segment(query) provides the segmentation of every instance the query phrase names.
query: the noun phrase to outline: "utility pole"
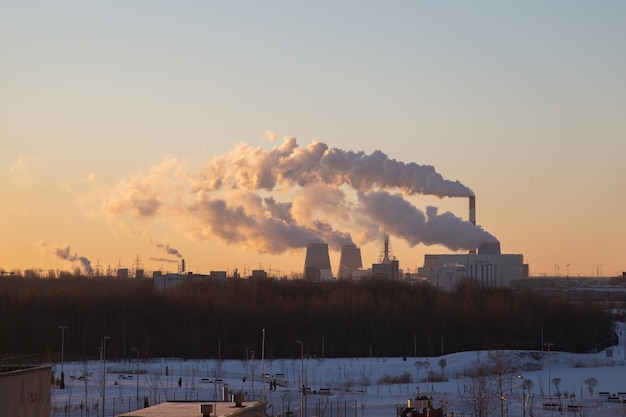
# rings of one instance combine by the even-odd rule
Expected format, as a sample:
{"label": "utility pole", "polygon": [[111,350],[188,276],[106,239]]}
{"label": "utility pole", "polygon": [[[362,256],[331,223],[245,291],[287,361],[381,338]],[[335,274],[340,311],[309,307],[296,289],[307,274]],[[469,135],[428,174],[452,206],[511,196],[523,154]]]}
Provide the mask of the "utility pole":
{"label": "utility pole", "polygon": [[297,345],[298,343],[301,347],[301,379],[300,402],[300,417],[305,417],[304,402],[305,385],[304,380],[304,345],[302,341],[301,340],[297,340]]}
{"label": "utility pole", "polygon": [[555,344],[551,342],[545,342],[545,346],[547,347],[548,355],[548,403],[550,408],[551,414],[552,416],[552,405],[551,390],[551,386],[550,365],[550,355],[551,347]]}
{"label": "utility pole", "polygon": [[110,339],[110,337],[108,336],[104,336],[102,340],[102,350],[103,366],[102,370],[103,372],[102,379],[103,383],[102,392],[102,417],[105,417],[105,402],[106,396],[105,397],[106,382],[106,340]]}
{"label": "utility pole", "polygon": [[64,332],[67,327],[66,325],[62,325],[58,327],[61,329],[62,335],[61,357],[61,376],[59,386],[60,389],[65,389],[64,374]]}
{"label": "utility pole", "polygon": [[261,383],[262,383],[261,387],[260,401],[263,402],[264,398],[265,376],[265,366],[264,362],[265,356],[265,328],[263,328],[262,331],[262,352],[261,356],[262,366],[262,378]]}
{"label": "utility pole", "polygon": [[136,380],[136,408],[138,411],[139,407],[139,349],[136,347],[131,347],[130,350],[136,352],[136,372],[135,376]]}

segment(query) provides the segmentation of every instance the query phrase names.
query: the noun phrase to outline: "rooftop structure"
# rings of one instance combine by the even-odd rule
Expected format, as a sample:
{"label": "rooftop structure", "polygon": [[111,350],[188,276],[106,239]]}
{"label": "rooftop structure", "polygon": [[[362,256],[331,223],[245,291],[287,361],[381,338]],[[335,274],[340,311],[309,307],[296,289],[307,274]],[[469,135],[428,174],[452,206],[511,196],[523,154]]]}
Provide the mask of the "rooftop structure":
{"label": "rooftop structure", "polygon": [[222,417],[265,417],[265,402],[243,402],[238,404],[233,402],[226,402],[188,401],[180,402],[173,401],[163,403],[120,415],[119,417]]}

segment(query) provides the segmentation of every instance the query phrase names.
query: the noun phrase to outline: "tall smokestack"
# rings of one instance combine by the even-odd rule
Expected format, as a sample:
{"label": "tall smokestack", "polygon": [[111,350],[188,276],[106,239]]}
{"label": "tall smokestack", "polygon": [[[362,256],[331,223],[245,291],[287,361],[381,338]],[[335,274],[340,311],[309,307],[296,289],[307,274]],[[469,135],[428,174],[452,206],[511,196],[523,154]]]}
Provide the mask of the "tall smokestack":
{"label": "tall smokestack", "polygon": [[[469,196],[469,220],[475,227],[476,223],[476,219],[475,202],[475,197],[476,196],[473,195]],[[468,252],[471,254],[475,254],[477,253],[476,249],[472,249]]]}

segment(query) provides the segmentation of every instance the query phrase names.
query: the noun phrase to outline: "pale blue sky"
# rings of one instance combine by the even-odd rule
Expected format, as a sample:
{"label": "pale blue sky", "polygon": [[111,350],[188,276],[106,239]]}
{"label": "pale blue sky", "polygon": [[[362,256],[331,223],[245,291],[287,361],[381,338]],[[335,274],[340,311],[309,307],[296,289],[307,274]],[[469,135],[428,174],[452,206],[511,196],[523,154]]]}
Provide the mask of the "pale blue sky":
{"label": "pale blue sky", "polygon": [[[146,173],[167,154],[196,166],[227,152],[239,142],[270,149],[265,132],[296,137],[303,148],[316,138],[334,148],[370,152],[379,149],[398,161],[432,165],[447,179],[458,180],[476,192],[478,223],[499,238],[506,253],[524,253],[533,273],[564,273],[567,263],[571,274],[596,272],[601,263],[605,274],[625,271],[626,183],[623,166],[626,148],[624,113],[626,106],[626,2],[482,2],[153,2],[0,2],[0,138],[0,185],[5,203],[0,211],[4,233],[0,268],[69,268],[68,263],[40,253],[35,247],[40,240],[53,245],[71,244],[72,251],[102,263],[130,265],[138,253],[148,265],[153,249],[145,235],[121,235],[110,219],[93,215],[98,193],[137,173]],[[188,232],[164,221],[144,226],[185,253],[200,272],[234,267],[235,261],[221,264],[221,258],[249,256],[252,264],[271,264],[285,270],[301,270],[304,252],[275,257],[253,255],[217,242],[198,242],[185,236]],[[422,263],[424,253],[445,252],[440,246],[405,248],[402,242],[392,240],[401,264],[412,269]],[[424,199],[414,202],[421,209],[432,203],[466,217],[466,202]],[[378,260],[378,242],[363,250],[366,265]],[[224,253],[204,260],[201,253]]]}

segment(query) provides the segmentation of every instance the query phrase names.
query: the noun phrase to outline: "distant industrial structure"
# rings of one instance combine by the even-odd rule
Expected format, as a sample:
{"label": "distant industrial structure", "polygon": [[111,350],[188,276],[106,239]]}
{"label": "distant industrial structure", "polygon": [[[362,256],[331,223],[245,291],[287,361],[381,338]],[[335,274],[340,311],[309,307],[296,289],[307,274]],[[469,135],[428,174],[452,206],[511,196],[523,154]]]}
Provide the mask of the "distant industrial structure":
{"label": "distant industrial structure", "polygon": [[528,277],[528,264],[523,264],[523,254],[501,254],[498,247],[497,253],[493,252],[493,248],[480,246],[477,252],[472,252],[465,254],[425,254],[424,265],[418,269],[418,277],[428,279],[431,283],[439,288],[449,290],[463,280],[470,280],[484,287],[509,287],[514,280],[521,278]]}
{"label": "distant industrial structure", "polygon": [[[399,262],[392,254],[388,236],[386,234],[378,263],[372,264],[371,268],[367,269],[363,269],[363,265],[360,248],[353,244],[343,245],[340,250],[340,258],[337,279],[358,280],[365,277],[378,277],[390,279],[402,279],[402,272],[399,268]],[[324,243],[316,243],[308,245],[307,248],[304,269],[304,279],[310,281],[319,281],[334,280],[330,264],[328,245]]]}
{"label": "distant industrial structure", "polygon": [[[426,279],[439,288],[447,290],[452,289],[455,285],[463,280],[470,280],[486,287],[509,287],[514,280],[529,277],[529,266],[523,262],[523,254],[502,254],[499,241],[482,243],[478,248],[469,250],[467,254],[425,254],[424,266],[418,269],[418,278]],[[470,196],[469,201],[469,221],[476,226],[476,217],[475,196]]]}
{"label": "distant industrial structure", "polygon": [[[329,245],[321,241],[307,245],[302,278],[306,281],[319,282],[342,280],[357,280],[367,277],[400,280],[427,282],[443,290],[449,290],[459,283],[468,280],[485,287],[510,287],[515,281],[529,277],[529,265],[525,264],[522,254],[502,254],[499,241],[494,238],[490,241],[479,243],[478,247],[469,249],[466,253],[440,254],[425,254],[423,267],[417,268],[417,273],[405,275],[392,251],[389,236],[385,234],[378,262],[371,264],[371,268],[364,269],[360,248],[353,244],[343,245],[340,249],[340,257],[337,275],[333,275],[329,253]],[[204,279],[227,279],[227,271],[211,271],[209,275],[185,273],[185,260],[181,259],[177,273],[164,273],[157,271],[153,273],[155,289],[164,290],[180,287],[187,281],[198,281]],[[476,196],[469,196],[469,222],[476,227]],[[249,277],[257,279],[266,279],[269,275],[263,270],[254,270]],[[128,270],[121,269],[118,273],[118,277],[128,277]],[[142,276],[144,271],[137,268],[136,277]],[[236,269],[232,278],[241,278]]]}
{"label": "distant industrial structure", "polygon": [[333,278],[329,255],[328,244],[324,243],[314,243],[307,246],[304,268],[304,279],[308,281],[312,281],[329,280]]}
{"label": "distant industrial structure", "polygon": [[399,268],[399,262],[392,253],[388,235],[385,235],[383,247],[380,255],[378,264],[372,264],[371,275],[374,277],[385,278],[393,280],[397,280],[401,278],[402,272]]}
{"label": "distant industrial structure", "polygon": [[339,269],[338,276],[339,279],[352,279],[358,277],[363,266],[360,248],[353,244],[341,246]]}

